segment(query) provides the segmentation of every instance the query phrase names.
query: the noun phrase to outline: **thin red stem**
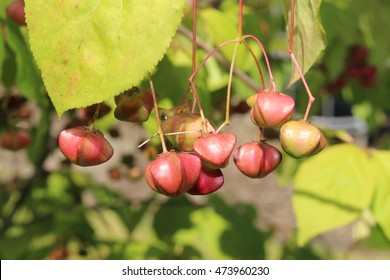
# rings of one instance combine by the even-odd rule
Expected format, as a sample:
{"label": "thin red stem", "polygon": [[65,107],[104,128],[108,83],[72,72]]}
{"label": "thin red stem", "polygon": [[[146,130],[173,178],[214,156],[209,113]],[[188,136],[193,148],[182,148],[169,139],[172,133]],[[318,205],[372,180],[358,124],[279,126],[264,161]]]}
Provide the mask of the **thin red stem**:
{"label": "thin red stem", "polygon": [[307,121],[311,108],[315,100],[315,98],[312,94],[305,78],[302,70],[297,60],[293,51],[293,46],[294,28],[295,22],[294,24],[295,10],[295,2],[296,1],[292,0],[290,2],[291,7],[290,8],[290,19],[289,46],[288,51],[295,66],[301,78],[308,96],[309,98],[306,110],[304,117],[304,120]]}
{"label": "thin red stem", "polygon": [[274,79],[268,58],[268,57],[264,48],[262,44],[257,37],[256,37],[252,35],[246,35],[242,37],[244,38],[242,39],[250,38],[254,40],[255,40],[262,50],[269,74],[270,82],[270,86],[272,91],[277,91],[276,85]]}
{"label": "thin red stem", "polygon": [[239,0],[239,12],[238,29],[238,38],[240,38],[241,39],[243,35],[243,0]]}
{"label": "thin red stem", "polygon": [[252,56],[254,60],[258,70],[260,77],[263,90],[265,89],[265,83],[263,73],[261,69],[261,67],[259,61],[251,48],[244,39],[242,42],[248,50]]}
{"label": "thin red stem", "polygon": [[301,78],[307,93],[309,98],[307,108],[304,116],[304,120],[307,120],[310,112],[311,107],[315,100],[315,98],[312,94],[308,85],[301,69],[295,56],[293,52],[291,52],[290,55],[293,62]]}
{"label": "thin red stem", "polygon": [[289,45],[288,52],[291,53],[293,52],[293,40],[294,34],[295,20],[294,22],[295,14],[295,5],[294,0],[291,0],[290,3],[290,8],[291,12],[290,21],[289,38]]}

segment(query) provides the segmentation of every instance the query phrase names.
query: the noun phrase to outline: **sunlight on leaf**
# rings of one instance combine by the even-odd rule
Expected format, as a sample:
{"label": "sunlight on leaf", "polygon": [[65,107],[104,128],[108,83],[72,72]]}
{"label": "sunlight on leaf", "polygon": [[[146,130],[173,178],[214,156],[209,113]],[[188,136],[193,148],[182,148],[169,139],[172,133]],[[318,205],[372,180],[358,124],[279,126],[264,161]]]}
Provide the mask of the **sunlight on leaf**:
{"label": "sunlight on leaf", "polygon": [[26,16],[31,46],[35,58],[42,72],[44,82],[56,110],[59,115],[72,108],[83,107],[104,101],[139,83],[148,71],[152,70],[157,63],[162,58],[174,35],[183,15],[183,9],[187,1],[183,0],[154,1],[150,0],[140,1],[89,0],[82,1],[77,0],[26,0]]}
{"label": "sunlight on leaf", "polygon": [[376,151],[374,154],[374,167],[378,175],[376,176],[377,190],[373,202],[373,213],[379,225],[383,231],[386,237],[390,240],[390,182],[390,151]]}
{"label": "sunlight on leaf", "polygon": [[298,227],[298,244],[303,245],[314,236],[350,222],[357,218],[363,209],[369,208],[374,192],[374,177],[373,171],[370,167],[370,159],[366,151],[352,144],[342,144],[329,147],[316,156],[303,162],[299,168],[294,181],[295,188],[293,198],[294,210],[296,215]]}

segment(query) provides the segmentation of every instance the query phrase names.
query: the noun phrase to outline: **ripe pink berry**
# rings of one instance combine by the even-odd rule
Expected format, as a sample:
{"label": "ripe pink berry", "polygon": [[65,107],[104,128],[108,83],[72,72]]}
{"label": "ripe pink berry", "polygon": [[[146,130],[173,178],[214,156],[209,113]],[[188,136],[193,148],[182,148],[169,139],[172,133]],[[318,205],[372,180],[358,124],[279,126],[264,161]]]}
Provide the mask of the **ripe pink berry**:
{"label": "ripe pink berry", "polygon": [[147,165],[145,172],[145,179],[151,189],[159,193],[169,196],[177,196],[182,194],[192,187],[199,178],[201,167],[201,163],[199,158],[190,154],[182,154],[174,151],[171,151],[160,155],[154,160]]}
{"label": "ripe pink berry", "polygon": [[295,102],[293,98],[285,94],[278,92],[261,92],[257,94],[257,98],[253,101],[253,98],[248,100],[249,104],[252,103],[253,102],[253,107],[250,112],[250,116],[253,123],[260,127],[265,128],[278,128],[289,120],[293,112],[295,106]]}
{"label": "ripe pink berry", "polygon": [[220,169],[210,170],[206,170],[202,168],[199,177],[194,186],[187,191],[189,194],[196,195],[206,195],[212,193],[216,191],[222,187],[224,183],[224,179],[222,171]]}
{"label": "ripe pink berry", "polygon": [[30,144],[31,140],[30,135],[27,131],[20,129],[14,129],[7,131],[3,132],[0,136],[0,146],[4,148],[13,151],[17,151],[25,148]]}
{"label": "ripe pink berry", "polygon": [[91,166],[103,163],[109,160],[113,154],[113,148],[100,131],[91,129],[85,126],[79,126],[61,131],[58,141],[59,148],[64,155],[74,164],[82,166]]}
{"label": "ripe pink berry", "polygon": [[24,5],[24,1],[22,0],[17,0],[10,4],[9,4],[6,10],[8,17],[15,22],[20,25],[26,25],[25,16]]}
{"label": "ripe pink berry", "polygon": [[238,169],[244,174],[249,177],[254,178],[260,178],[264,177],[277,168],[283,158],[279,150],[263,141],[259,142],[254,141],[242,145],[235,151],[233,155],[234,161]]}
{"label": "ripe pink berry", "polygon": [[195,154],[201,159],[202,163],[202,167],[206,169],[217,169],[222,168],[227,166],[231,155],[236,144],[237,138],[234,134],[228,133],[224,133],[222,134],[214,134],[206,135],[195,140],[194,145],[193,144]]}

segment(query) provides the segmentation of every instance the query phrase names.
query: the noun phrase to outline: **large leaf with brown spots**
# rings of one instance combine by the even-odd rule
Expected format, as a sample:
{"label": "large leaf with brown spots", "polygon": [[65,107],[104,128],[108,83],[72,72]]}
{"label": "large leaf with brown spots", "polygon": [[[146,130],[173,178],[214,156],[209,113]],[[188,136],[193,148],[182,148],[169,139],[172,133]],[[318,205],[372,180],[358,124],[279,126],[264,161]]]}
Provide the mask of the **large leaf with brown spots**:
{"label": "large leaf with brown spots", "polygon": [[146,74],[151,71],[164,54],[181,20],[187,0],[145,0],[141,1],[127,0],[26,0],[25,5],[30,44],[35,58],[41,70],[44,82],[51,99],[59,115],[72,108],[83,107],[104,101],[139,83]]}

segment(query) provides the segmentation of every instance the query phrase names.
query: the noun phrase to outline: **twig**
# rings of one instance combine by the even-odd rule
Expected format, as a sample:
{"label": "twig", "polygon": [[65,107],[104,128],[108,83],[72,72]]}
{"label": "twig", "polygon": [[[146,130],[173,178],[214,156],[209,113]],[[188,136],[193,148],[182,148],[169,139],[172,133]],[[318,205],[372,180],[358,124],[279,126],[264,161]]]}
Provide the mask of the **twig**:
{"label": "twig", "polygon": [[[240,69],[234,68],[233,73],[247,85],[252,89],[256,91],[257,92],[261,91],[261,89],[255,81],[244,72]],[[219,52],[214,52],[214,58],[227,70],[231,69],[230,68],[230,62],[226,59]],[[207,45],[198,37],[197,38],[197,46],[206,52],[209,53],[213,50],[213,48]],[[189,39],[192,40],[192,32],[185,27],[186,26],[181,25],[178,30],[180,33]]]}

